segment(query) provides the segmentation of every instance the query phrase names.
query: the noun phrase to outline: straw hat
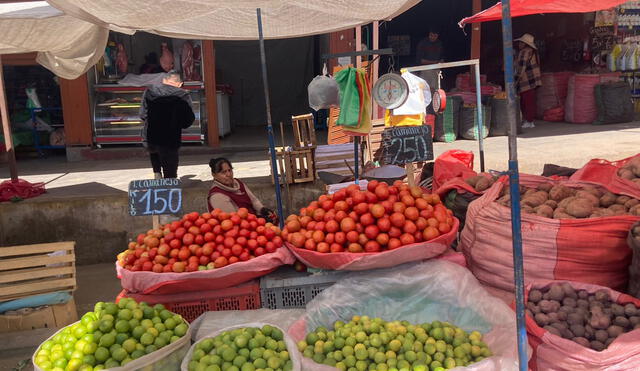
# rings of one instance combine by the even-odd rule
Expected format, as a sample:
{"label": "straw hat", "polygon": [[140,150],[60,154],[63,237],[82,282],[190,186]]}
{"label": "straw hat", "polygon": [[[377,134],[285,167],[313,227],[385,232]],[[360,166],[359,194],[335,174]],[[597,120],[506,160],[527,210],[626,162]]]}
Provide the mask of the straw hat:
{"label": "straw hat", "polygon": [[536,44],[535,46],[534,36],[530,34],[526,33],[519,38],[514,40],[514,42],[518,41],[522,42],[527,45],[535,49],[537,49]]}

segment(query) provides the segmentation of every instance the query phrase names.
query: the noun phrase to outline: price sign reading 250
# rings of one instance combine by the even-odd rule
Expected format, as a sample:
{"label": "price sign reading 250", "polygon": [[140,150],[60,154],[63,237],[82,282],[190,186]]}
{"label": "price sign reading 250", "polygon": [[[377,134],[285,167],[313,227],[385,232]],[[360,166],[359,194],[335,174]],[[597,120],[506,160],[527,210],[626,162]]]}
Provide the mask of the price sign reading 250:
{"label": "price sign reading 250", "polygon": [[385,129],[382,134],[384,155],[384,160],[385,164],[401,165],[409,163],[424,161],[428,161],[433,159],[433,143],[429,126],[419,126],[415,127],[397,127]]}
{"label": "price sign reading 250", "polygon": [[182,194],[181,183],[179,179],[167,178],[169,179],[158,179],[136,180],[130,182],[129,187],[129,213],[133,216],[141,216],[171,214],[176,214],[180,212],[182,208]]}

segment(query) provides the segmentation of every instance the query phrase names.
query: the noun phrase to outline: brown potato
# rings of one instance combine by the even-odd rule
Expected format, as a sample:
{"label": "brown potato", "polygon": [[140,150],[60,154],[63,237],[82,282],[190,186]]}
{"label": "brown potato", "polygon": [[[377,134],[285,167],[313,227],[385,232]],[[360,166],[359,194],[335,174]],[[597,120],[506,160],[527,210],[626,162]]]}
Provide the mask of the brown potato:
{"label": "brown potato", "polygon": [[635,205],[628,211],[630,215],[636,216],[640,216],[640,205]]}
{"label": "brown potato", "polygon": [[602,196],[600,198],[600,205],[604,207],[608,207],[612,205],[616,202],[617,197],[612,193],[611,192],[607,192]]}
{"label": "brown potato", "polygon": [[584,190],[579,190],[581,191],[576,192],[576,197],[583,198],[590,200],[592,204],[594,207],[598,207],[600,202],[599,198],[591,193],[588,192]]}
{"label": "brown potato", "polygon": [[573,191],[569,188],[562,185],[554,185],[549,192],[549,198],[557,202],[558,202],[564,199],[573,195]]}
{"label": "brown potato", "polygon": [[608,327],[607,332],[611,338],[615,338],[624,333],[624,328],[620,326],[616,325],[611,325],[613,326]]}
{"label": "brown potato", "polygon": [[528,300],[534,303],[538,303],[541,299],[542,301],[542,293],[540,290],[534,289],[529,292]]}
{"label": "brown potato", "polygon": [[548,192],[553,188],[553,184],[551,183],[544,183],[537,186],[537,188],[538,190]]}
{"label": "brown potato", "polygon": [[558,202],[558,207],[561,208],[566,208],[567,204],[571,202],[577,198],[573,196],[570,197],[568,197]]}
{"label": "brown potato", "polygon": [[548,218],[553,218],[554,209],[549,206],[545,204],[544,204],[534,208],[534,210],[538,216],[542,216]]}
{"label": "brown potato", "polygon": [[573,216],[577,218],[584,218],[590,215],[593,211],[593,202],[586,198],[577,198],[571,202],[567,204],[566,209],[566,213]]}
{"label": "brown potato", "polygon": [[487,178],[483,176],[482,179],[480,179],[476,182],[475,187],[474,187],[476,191],[480,192],[484,191],[490,187],[491,185],[491,181]]}
{"label": "brown potato", "polygon": [[631,197],[624,195],[620,196],[618,196],[616,200],[616,203],[621,205],[625,205],[631,198]]}
{"label": "brown potato", "polygon": [[627,212],[626,207],[625,209],[624,205],[618,204],[614,204],[608,207],[608,209],[615,215],[625,215]]}
{"label": "brown potato", "polygon": [[481,175],[477,175],[475,176],[470,177],[464,180],[469,185],[473,187],[475,187],[479,179],[485,178]]}
{"label": "brown potato", "polygon": [[593,350],[597,351],[601,351],[605,349],[605,345],[601,342],[596,340],[595,341],[591,341],[590,345]]}
{"label": "brown potato", "polygon": [[625,168],[621,168],[618,172],[618,176],[621,178],[625,179],[630,180],[634,179],[635,177],[634,173],[630,170]]}
{"label": "brown potato", "polygon": [[628,209],[632,208],[632,207],[637,205],[640,204],[640,200],[633,198],[632,198],[623,205]]}
{"label": "brown potato", "polygon": [[583,337],[574,337],[572,340],[577,343],[585,347],[590,347],[590,343],[589,340]]}
{"label": "brown potato", "polygon": [[594,186],[593,186],[588,185],[583,187],[583,190],[593,195],[597,198],[599,198],[603,195],[604,191]]}
{"label": "brown potato", "polygon": [[556,201],[552,200],[548,200],[546,201],[545,201],[544,205],[550,206],[553,209],[557,208],[558,205]]}

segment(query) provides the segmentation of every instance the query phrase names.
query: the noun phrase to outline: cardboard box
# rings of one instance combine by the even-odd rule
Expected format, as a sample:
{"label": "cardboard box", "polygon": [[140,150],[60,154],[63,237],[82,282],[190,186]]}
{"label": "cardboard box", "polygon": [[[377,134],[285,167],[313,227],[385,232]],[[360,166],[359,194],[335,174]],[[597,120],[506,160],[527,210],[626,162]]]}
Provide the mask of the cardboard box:
{"label": "cardboard box", "polygon": [[38,310],[22,315],[0,315],[0,333],[20,331],[24,331],[42,328],[60,328],[77,321],[78,319],[77,311],[74,299],[72,297],[67,303],[48,306]]}

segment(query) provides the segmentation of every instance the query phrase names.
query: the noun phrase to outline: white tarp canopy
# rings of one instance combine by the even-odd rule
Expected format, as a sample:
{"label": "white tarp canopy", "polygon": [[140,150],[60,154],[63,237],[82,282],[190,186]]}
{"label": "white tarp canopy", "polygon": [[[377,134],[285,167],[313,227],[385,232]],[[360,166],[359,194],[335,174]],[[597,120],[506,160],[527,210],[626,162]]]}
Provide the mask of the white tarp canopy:
{"label": "white tarp canopy", "polygon": [[74,17],[121,32],[128,33],[143,31],[171,37],[181,38],[227,40],[258,40],[256,9],[261,7],[265,39],[277,39],[304,36],[331,32],[369,23],[374,20],[386,20],[402,13],[421,0],[135,0],[47,0],[51,5]]}
{"label": "white tarp canopy", "polygon": [[108,30],[132,34],[138,30],[176,38],[227,40],[254,40],[258,38],[256,8],[261,8],[262,12],[264,35],[266,39],[278,39],[326,33],[362,25],[372,21],[390,19],[417,4],[419,0],[188,0],[50,0],[42,1],[0,4],[0,54],[38,52],[37,61],[60,77],[72,79],[84,73],[102,57],[108,37]]}
{"label": "white tarp canopy", "polygon": [[98,61],[104,52],[108,36],[108,29],[67,15],[51,6],[44,1],[13,3],[0,4],[0,54],[38,52],[37,62],[61,77],[71,79],[75,78],[85,72]]}

